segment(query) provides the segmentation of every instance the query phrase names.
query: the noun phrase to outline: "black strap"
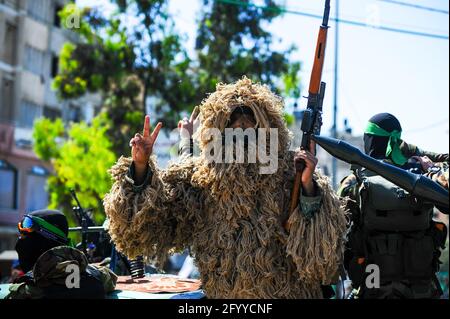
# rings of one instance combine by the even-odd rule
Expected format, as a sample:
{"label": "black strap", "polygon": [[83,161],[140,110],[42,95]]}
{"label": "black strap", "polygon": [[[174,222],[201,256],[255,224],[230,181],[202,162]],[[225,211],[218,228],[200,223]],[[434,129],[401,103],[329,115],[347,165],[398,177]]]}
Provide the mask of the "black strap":
{"label": "black strap", "polygon": [[433,273],[432,279],[435,285],[437,290],[438,290],[439,296],[442,296],[444,293],[441,286],[436,274],[437,273]]}

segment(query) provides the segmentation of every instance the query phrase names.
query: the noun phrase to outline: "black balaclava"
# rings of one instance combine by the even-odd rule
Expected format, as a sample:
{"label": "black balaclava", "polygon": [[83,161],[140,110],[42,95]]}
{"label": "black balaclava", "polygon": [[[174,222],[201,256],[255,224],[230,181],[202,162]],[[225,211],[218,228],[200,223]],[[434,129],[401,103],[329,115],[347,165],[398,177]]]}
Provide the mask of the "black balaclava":
{"label": "black balaclava", "polygon": [[[251,117],[254,122],[256,123],[255,117],[253,112],[251,108],[246,106],[237,106],[233,111],[228,121],[227,126],[228,127],[232,124],[242,116],[244,116]],[[246,134],[244,137],[244,145],[245,149],[247,149],[249,141],[248,142],[248,137]],[[222,145],[224,146],[226,142],[225,135],[223,132],[222,137]],[[233,141],[233,143],[236,143],[236,136],[234,136]],[[258,135],[258,133],[257,129],[255,133],[256,139]]]}
{"label": "black balaclava", "polygon": [[[365,153],[370,156],[377,159],[386,159],[386,151],[389,139],[389,137],[379,136],[375,136],[370,134],[364,133],[364,145]],[[377,125],[383,129],[389,132],[396,131],[402,131],[400,123],[396,117],[391,114],[387,113],[381,113],[375,115],[368,121]]]}
{"label": "black balaclava", "polygon": [[253,112],[251,108],[246,106],[237,106],[233,111],[230,117],[229,122],[230,125],[240,118],[240,116],[246,116],[251,117],[254,121],[255,119],[255,117]]}
{"label": "black balaclava", "polygon": [[[33,232],[17,240],[15,248],[18,254],[20,266],[25,273],[33,269],[34,265],[39,257],[48,250],[54,247],[61,246],[62,244],[53,240],[44,237],[38,233]],[[54,210],[39,210],[28,214],[28,215],[37,216],[58,228],[67,236],[68,232],[68,223],[65,215],[58,211]]]}

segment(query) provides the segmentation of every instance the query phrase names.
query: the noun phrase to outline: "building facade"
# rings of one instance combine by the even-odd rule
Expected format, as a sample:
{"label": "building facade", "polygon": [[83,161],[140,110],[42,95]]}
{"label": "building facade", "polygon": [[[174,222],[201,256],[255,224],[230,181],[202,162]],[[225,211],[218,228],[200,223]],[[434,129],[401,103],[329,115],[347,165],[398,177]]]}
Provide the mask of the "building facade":
{"label": "building facade", "polygon": [[60,28],[61,22],[57,13],[69,1],[65,0],[0,0],[0,200],[0,251],[13,248],[16,236],[16,225],[21,216],[26,212],[47,207],[48,197],[45,187],[47,178],[52,172],[51,164],[40,161],[32,151],[32,129],[34,120],[43,116],[53,119],[59,117],[63,118],[66,122],[85,120],[90,121],[94,114],[95,106],[100,103],[98,97],[87,96],[78,100],[60,102],[51,88],[52,81],[58,72],[59,53],[64,43],[77,41],[76,33]]}

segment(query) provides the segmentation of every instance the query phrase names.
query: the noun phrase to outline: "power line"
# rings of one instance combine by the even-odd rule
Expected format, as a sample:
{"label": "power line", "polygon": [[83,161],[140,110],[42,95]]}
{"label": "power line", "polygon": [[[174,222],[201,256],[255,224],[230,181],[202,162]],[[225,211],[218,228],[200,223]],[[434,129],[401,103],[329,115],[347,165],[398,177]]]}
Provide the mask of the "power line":
{"label": "power line", "polygon": [[[370,25],[366,23],[351,20],[343,19],[330,18],[330,20],[341,23],[356,26],[375,29],[417,36],[432,38],[436,39],[440,39],[449,40],[449,35],[444,35],[428,33],[417,31],[404,29],[400,29],[392,27],[380,25]],[[262,6],[251,3],[248,3],[236,0],[216,0],[216,2],[240,6],[253,7],[269,11],[277,12],[282,13],[286,13],[314,18],[318,19],[322,19],[322,16],[305,12],[296,11],[285,8],[270,6]]]}
{"label": "power line", "polygon": [[434,34],[417,31],[412,30],[400,29],[392,27],[380,25],[369,25],[365,23],[356,21],[337,19],[330,19],[332,20],[340,22],[351,25],[363,27],[376,29],[380,30],[393,32],[411,35],[431,38],[448,40],[449,36],[448,35],[444,35]]}
{"label": "power line", "polygon": [[426,130],[437,127],[441,125],[449,123],[449,118],[445,118],[447,119],[441,120],[436,122],[422,127],[409,130],[405,131],[405,133],[409,133],[410,134],[415,133],[419,133]]}
{"label": "power line", "polygon": [[445,10],[419,5],[408,3],[400,1],[390,0],[378,0],[379,2],[383,2],[397,5],[414,8],[417,9],[427,11],[440,13],[449,15],[449,12]]}
{"label": "power line", "polygon": [[[448,31],[446,30],[434,28],[430,28],[429,26],[420,26],[409,24],[399,23],[396,21],[384,20],[385,25],[386,24],[392,24],[397,27],[415,28],[419,28],[422,30],[430,31],[434,31],[438,33],[442,33]],[[345,16],[347,20],[359,20],[364,19],[363,17],[355,15],[349,14],[342,14],[341,12],[340,16],[344,17]],[[301,6],[302,7],[295,6],[291,6],[290,10],[294,11],[309,10],[313,10],[312,8],[308,8]]]}

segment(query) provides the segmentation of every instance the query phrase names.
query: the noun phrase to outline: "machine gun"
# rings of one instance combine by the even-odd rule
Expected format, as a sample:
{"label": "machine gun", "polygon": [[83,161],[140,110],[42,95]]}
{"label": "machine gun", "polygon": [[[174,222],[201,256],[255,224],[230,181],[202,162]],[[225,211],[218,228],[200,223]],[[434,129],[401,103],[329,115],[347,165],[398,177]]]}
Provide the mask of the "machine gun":
{"label": "machine gun", "polygon": [[133,260],[129,260],[124,256],[116,251],[115,246],[110,243],[110,238],[106,231],[105,227],[101,226],[95,226],[95,224],[88,214],[89,210],[83,209],[74,189],[70,189],[70,193],[78,205],[72,208],[79,225],[79,227],[73,227],[69,228],[69,231],[76,231],[81,232],[82,239],[81,242],[81,248],[89,260],[89,255],[87,250],[89,241],[96,243],[96,247],[103,245],[103,246],[107,246],[102,257],[110,256],[110,269],[115,271],[118,259],[120,259],[126,267],[132,278],[140,278],[144,277],[145,267],[143,257],[139,256]]}
{"label": "machine gun", "polygon": [[[76,218],[80,227],[76,229],[71,229],[71,231],[81,231],[82,240],[81,241],[81,247],[83,252],[87,255],[88,232],[93,233],[100,231],[100,229],[96,230],[88,229],[95,226],[95,224],[88,214],[89,210],[88,211],[84,210],[79,201],[77,197],[76,193],[74,189],[70,189],[71,195],[76,202],[78,206],[73,207],[73,211]],[[103,227],[100,228],[103,229]]]}

